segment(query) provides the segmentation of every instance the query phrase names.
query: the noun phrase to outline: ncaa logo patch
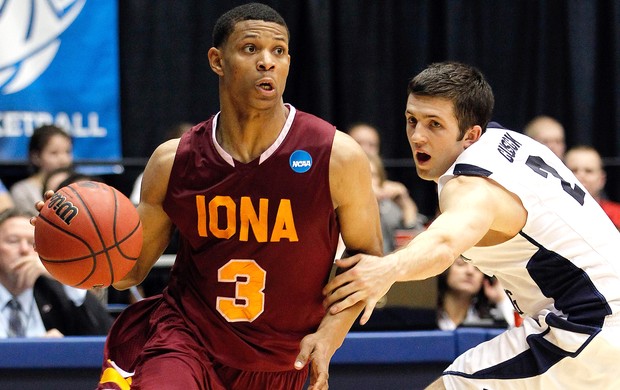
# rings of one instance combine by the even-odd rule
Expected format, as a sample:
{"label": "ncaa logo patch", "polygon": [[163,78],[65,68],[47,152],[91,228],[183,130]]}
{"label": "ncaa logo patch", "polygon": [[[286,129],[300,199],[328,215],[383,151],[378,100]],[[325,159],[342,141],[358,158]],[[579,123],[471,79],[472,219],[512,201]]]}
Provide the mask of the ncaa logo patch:
{"label": "ncaa logo patch", "polygon": [[86,0],[50,0],[44,1],[0,0],[0,37],[2,37],[2,47],[0,51],[0,94],[11,94],[19,91],[27,87],[39,77],[48,67],[55,57],[60,45],[59,37],[73,22],[80,13],[85,4]]}
{"label": "ncaa logo patch", "polygon": [[312,158],[309,153],[303,150],[295,150],[291,155],[289,159],[289,164],[292,170],[297,173],[304,173],[311,169],[312,163]]}

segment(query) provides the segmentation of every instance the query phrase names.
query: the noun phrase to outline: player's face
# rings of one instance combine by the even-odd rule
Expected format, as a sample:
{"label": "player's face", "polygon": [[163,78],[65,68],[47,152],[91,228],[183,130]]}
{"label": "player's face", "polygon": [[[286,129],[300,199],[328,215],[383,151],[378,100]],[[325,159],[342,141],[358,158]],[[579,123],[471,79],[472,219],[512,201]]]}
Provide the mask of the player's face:
{"label": "player's face", "polygon": [[484,274],[472,265],[459,258],[455,262],[449,269],[447,277],[447,284],[450,290],[473,296],[479,292],[482,287]]}
{"label": "player's face", "polygon": [[20,259],[26,256],[32,256],[34,253],[33,242],[34,244],[34,229],[27,218],[23,217],[13,217],[6,220],[0,227],[0,274],[4,277],[10,277],[14,274],[13,267]]}
{"label": "player's face", "polygon": [[39,167],[42,172],[48,173],[56,169],[71,166],[73,159],[71,140],[66,137],[59,135],[53,135],[49,140],[41,152],[36,155],[33,162]]}
{"label": "player's face", "polygon": [[480,134],[472,134],[472,129],[468,129],[465,136],[460,140],[458,122],[453,110],[453,105],[450,100],[441,98],[414,95],[410,94],[408,98],[405,115],[407,124],[406,129],[418,175],[423,179],[437,181],[440,176],[446,172],[463,150],[476,140]]}
{"label": "player's face", "polygon": [[598,197],[605,185],[606,179],[605,173],[602,168],[602,164],[599,156],[594,151],[580,150],[573,151],[570,151],[565,157],[565,164],[575,175],[579,181],[583,184],[587,191],[594,197]]}
{"label": "player's face", "polygon": [[235,29],[221,49],[216,49],[218,55],[220,68],[216,71],[220,76],[220,85],[223,93],[238,107],[250,106],[258,109],[272,107],[281,101],[285,87],[290,65],[290,56],[288,50],[288,36],[285,27],[275,23],[253,20],[239,22],[235,25]]}

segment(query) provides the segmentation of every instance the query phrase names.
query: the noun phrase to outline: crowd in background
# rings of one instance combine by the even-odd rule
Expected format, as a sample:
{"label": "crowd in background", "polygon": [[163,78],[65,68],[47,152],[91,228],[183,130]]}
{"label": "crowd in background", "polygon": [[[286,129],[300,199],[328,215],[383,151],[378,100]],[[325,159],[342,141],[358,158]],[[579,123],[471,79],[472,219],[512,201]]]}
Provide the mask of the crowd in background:
{"label": "crowd in background", "polygon": [[[62,129],[53,125],[46,125],[36,129],[31,137],[28,150],[29,174],[8,187],[0,180],[0,211],[4,217],[0,218],[0,311],[4,327],[0,331],[0,337],[14,335],[9,330],[12,301],[18,295],[23,301],[40,303],[41,285],[54,282],[42,266],[35,264],[30,228],[18,234],[26,237],[17,237],[10,222],[15,219],[23,226],[27,216],[36,215],[35,202],[43,199],[46,191],[54,191],[78,180],[105,180],[101,177],[87,175],[77,171],[73,159],[71,137]],[[448,330],[461,326],[511,327],[520,324],[499,283],[490,275],[486,275],[460,258],[437,279],[436,328]],[[436,215],[424,215],[419,211],[415,201],[416,189],[400,182],[391,180],[381,155],[381,131],[371,124],[359,122],[351,125],[345,130],[362,148],[368,156],[373,180],[373,187],[379,207],[385,254],[406,244],[425,228]],[[620,230],[620,204],[609,198],[605,191],[607,177],[602,157],[596,149],[589,145],[575,145],[568,148],[565,142],[564,128],[560,122],[549,116],[541,115],[534,118],[524,126],[522,132],[550,148],[575,174],[583,186],[601,206],[615,226]],[[87,325],[61,324],[48,325],[37,314],[35,327],[21,335],[54,337],[82,332],[104,334],[113,316],[108,310],[111,304],[129,304],[144,297],[160,293],[166,284],[170,268],[157,268],[138,289],[130,292],[120,292],[111,288],[101,291],[78,292],[75,299],[75,292],[65,286],[53,285],[54,294],[60,294],[64,307],[79,310],[101,311],[96,317],[100,323]],[[193,125],[187,121],[172,125],[165,139],[178,138]],[[139,202],[141,177],[139,174],[130,193],[126,194],[135,205]],[[13,258],[27,258],[33,267],[12,265]],[[33,323],[32,305],[29,314],[22,310],[22,321]],[[165,253],[174,254],[177,244],[174,237]],[[28,280],[25,285],[17,288],[10,280]],[[13,257],[3,248],[16,248]],[[20,248],[17,242],[26,244]]]}

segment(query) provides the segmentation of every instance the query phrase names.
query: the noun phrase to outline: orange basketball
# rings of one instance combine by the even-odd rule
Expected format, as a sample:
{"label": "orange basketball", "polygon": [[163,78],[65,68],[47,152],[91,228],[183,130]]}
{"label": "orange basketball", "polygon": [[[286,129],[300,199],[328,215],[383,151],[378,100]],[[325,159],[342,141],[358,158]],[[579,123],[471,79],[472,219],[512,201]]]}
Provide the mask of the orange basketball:
{"label": "orange basketball", "polygon": [[134,265],[141,251],[142,243],[142,226],[136,208],[127,197],[114,188],[103,183],[92,181],[75,182],[62,188],[46,201],[37,219],[35,226],[35,248],[43,264],[53,277],[67,285],[84,289],[95,287],[106,287],[126,276]]}

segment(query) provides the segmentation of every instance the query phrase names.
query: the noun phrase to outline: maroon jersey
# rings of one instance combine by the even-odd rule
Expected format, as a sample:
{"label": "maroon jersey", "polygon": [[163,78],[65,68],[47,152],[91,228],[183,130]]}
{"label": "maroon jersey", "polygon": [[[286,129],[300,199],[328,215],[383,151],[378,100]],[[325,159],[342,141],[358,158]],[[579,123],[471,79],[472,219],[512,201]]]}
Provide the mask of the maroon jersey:
{"label": "maroon jersey", "polygon": [[246,164],[236,161],[217,144],[215,134],[218,115],[196,126],[181,138],[171,173],[164,209],[180,232],[181,242],[168,287],[164,294],[168,304],[180,312],[200,343],[207,349],[216,362],[239,369],[257,371],[280,371],[292,369],[302,336],[315,331],[324,315],[321,290],[328,278],[336,251],[339,230],[329,188],[329,163],[335,128],[327,122],[289,106],[290,114],[282,131],[275,143],[256,160]]}

